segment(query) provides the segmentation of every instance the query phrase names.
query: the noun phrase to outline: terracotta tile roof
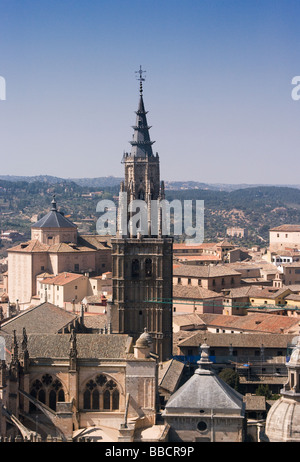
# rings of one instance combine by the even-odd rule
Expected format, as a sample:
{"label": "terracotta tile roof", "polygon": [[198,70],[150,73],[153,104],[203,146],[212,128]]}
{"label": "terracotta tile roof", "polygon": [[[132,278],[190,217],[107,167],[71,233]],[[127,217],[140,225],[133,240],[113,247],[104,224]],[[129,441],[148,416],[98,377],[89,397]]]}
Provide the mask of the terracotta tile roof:
{"label": "terracotta tile roof", "polygon": [[236,330],[243,332],[260,332],[276,334],[292,332],[299,330],[299,320],[297,317],[276,315],[261,313],[250,313],[244,316],[209,314],[197,314],[207,326],[212,326],[220,328]]}
{"label": "terracotta tile roof", "polygon": [[162,367],[159,367],[158,378],[158,386],[166,390],[172,394],[177,388],[183,372],[184,367],[184,363],[181,362],[175,359],[171,359],[171,360],[166,362],[162,364]]}
{"label": "terracotta tile roof", "polygon": [[232,269],[226,267],[226,265],[206,265],[202,266],[192,265],[180,265],[179,267],[173,268],[173,272],[174,276],[198,277],[201,278],[215,277],[230,276],[240,276],[240,273]]}
{"label": "terracotta tile roof", "polygon": [[[178,346],[183,347],[198,347],[205,341],[211,348],[218,347],[228,347],[232,344],[232,347],[246,347],[251,348],[260,347],[262,343],[265,348],[286,348],[291,344],[295,334],[273,334],[263,333],[241,334],[224,334],[198,331],[192,335],[189,331],[190,336],[186,331],[186,337],[178,342]],[[178,335],[177,339],[181,337]],[[182,336],[183,332],[180,333]]]}
{"label": "terracotta tile roof", "polygon": [[179,327],[184,326],[190,325],[194,325],[196,329],[196,327],[202,327],[206,326],[205,322],[195,313],[179,314],[174,313],[173,318],[173,324]]}
{"label": "terracotta tile roof", "polygon": [[[256,375],[256,380],[251,377],[249,380],[247,376],[240,376],[240,383],[243,384],[259,385],[266,384],[270,385],[271,384],[283,385],[287,382],[287,377],[285,376],[275,376],[269,377],[271,376]],[[268,400],[268,404],[274,405],[274,401]]]}
{"label": "terracotta tile roof", "polygon": [[11,334],[15,329],[17,334],[22,334],[23,328],[25,326],[27,334],[32,333],[56,333],[61,329],[74,321],[77,316],[58,307],[48,302],[47,302],[26,310],[1,325],[1,334]]}
{"label": "terracotta tile roof", "polygon": [[86,246],[78,245],[80,244],[64,243],[61,243],[57,244],[50,245],[48,251],[50,253],[66,253],[73,252],[71,253],[78,252],[93,252],[94,250]]}
{"label": "terracotta tile roof", "polygon": [[188,255],[180,255],[175,256],[178,260],[197,261],[197,260],[202,261],[222,261],[220,256],[216,255],[208,255],[210,254],[205,255],[201,254],[203,255],[192,255],[194,256]]}
{"label": "terracotta tile roof", "polygon": [[43,279],[51,277],[51,278],[56,276],[52,273],[44,272],[43,273],[39,273],[37,276],[37,278],[41,278]]}
{"label": "terracotta tile roof", "polygon": [[64,243],[54,244],[50,245],[44,244],[37,240],[31,240],[26,242],[25,242],[18,245],[9,249],[8,248],[8,252],[23,252],[27,253],[36,252],[61,253],[76,252],[92,252],[96,250],[90,247],[77,244],[68,243]]}
{"label": "terracotta tile roof", "polygon": [[246,410],[249,411],[257,410],[264,411],[266,410],[266,398],[263,396],[252,395],[250,394],[246,394],[243,399],[246,405]]}
{"label": "terracotta tile roof", "polygon": [[296,293],[300,293],[300,284],[293,284],[286,286],[292,291],[290,292]]}
{"label": "terracotta tile roof", "polygon": [[54,277],[46,278],[41,281],[39,281],[43,284],[47,284],[63,286],[75,280],[82,278],[86,278],[87,277],[81,274],[73,273],[63,272]]}
{"label": "terracotta tile roof", "polygon": [[182,250],[189,249],[194,250],[210,248],[214,248],[216,245],[216,243],[204,243],[196,245],[188,245],[183,243],[179,243],[179,244],[174,243],[173,245],[173,249],[176,250]]}
{"label": "terracotta tile roof", "polygon": [[219,246],[226,247],[234,247],[234,245],[230,242],[227,240],[226,239],[222,240],[223,241],[217,243],[216,245],[219,247]]}
{"label": "terracotta tile roof", "polygon": [[24,242],[13,247],[8,249],[8,251],[13,251],[32,252],[44,252],[48,250],[49,246],[45,244],[43,244],[38,240],[29,240],[31,241]]}
{"label": "terracotta tile roof", "polygon": [[291,294],[287,296],[286,295],[285,300],[300,301],[300,295],[298,294]]}
{"label": "terracotta tile roof", "polygon": [[282,263],[281,266],[285,268],[294,268],[292,267],[299,268],[300,266],[300,262],[291,262],[289,263]]}
{"label": "terracotta tile roof", "polygon": [[246,285],[258,283],[262,284],[266,284],[266,282],[265,278],[253,277],[251,278],[245,277],[241,279],[241,283],[248,284]]}
{"label": "terracotta tile roof", "polygon": [[277,227],[271,228],[270,231],[279,231],[300,232],[300,225],[294,224],[285,224]]}
{"label": "terracotta tile roof", "polygon": [[245,286],[236,288],[224,289],[222,291],[224,295],[225,298],[233,298],[248,297],[252,296],[253,293],[257,293],[257,287],[253,286],[249,285],[251,286]]}
{"label": "terracotta tile roof", "polygon": [[[131,358],[130,351],[130,347],[132,343],[132,338],[125,334],[92,334],[76,334],[78,357],[80,359],[91,359],[99,362],[102,359],[119,359],[123,360],[129,357]],[[30,358],[42,358],[69,359],[70,347],[70,334],[27,334],[28,340],[28,350]],[[22,335],[17,335],[17,340],[19,344],[22,342]]]}
{"label": "terracotta tile roof", "polygon": [[84,325],[89,329],[93,329],[98,330],[108,325],[108,318],[107,313],[99,314],[94,314],[84,313]]}
{"label": "terracotta tile roof", "polygon": [[84,300],[85,303],[90,304],[98,304],[102,303],[105,298],[103,295],[88,295],[90,296],[85,296],[83,300]]}
{"label": "terracotta tile roof", "polygon": [[277,252],[272,252],[272,255],[277,255],[281,257],[290,256],[299,256],[299,250],[295,249],[291,249],[286,247],[285,249],[276,251]]}
{"label": "terracotta tile roof", "polygon": [[80,235],[78,238],[78,244],[84,246],[89,247],[93,249],[107,249],[107,250],[111,249],[111,236],[91,235]]}
{"label": "terracotta tile roof", "polygon": [[195,299],[199,300],[211,298],[220,298],[220,294],[217,293],[208,289],[203,288],[199,286],[187,286],[178,284],[174,284],[173,287],[173,299],[179,298],[188,299]]}
{"label": "terracotta tile roof", "polygon": [[257,298],[267,299],[271,299],[273,300],[280,296],[285,294],[286,292],[287,296],[291,291],[288,287],[283,287],[279,289],[271,287],[267,288],[267,287],[263,288],[259,288],[259,286],[255,291],[255,287],[252,287],[250,297]]}

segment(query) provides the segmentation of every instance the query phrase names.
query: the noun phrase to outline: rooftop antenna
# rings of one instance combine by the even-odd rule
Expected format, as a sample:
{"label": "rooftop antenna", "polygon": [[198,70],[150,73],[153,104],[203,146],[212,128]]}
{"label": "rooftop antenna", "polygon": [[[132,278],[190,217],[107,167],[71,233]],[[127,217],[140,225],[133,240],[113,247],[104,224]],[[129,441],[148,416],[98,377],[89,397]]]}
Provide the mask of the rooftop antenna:
{"label": "rooftop antenna", "polygon": [[142,82],[145,81],[145,78],[143,78],[143,73],[146,73],[146,71],[142,70],[142,66],[140,64],[140,67],[138,71],[135,71],[136,74],[139,74],[139,77],[137,77],[137,80],[141,81],[140,82],[140,95],[142,96],[143,93]]}

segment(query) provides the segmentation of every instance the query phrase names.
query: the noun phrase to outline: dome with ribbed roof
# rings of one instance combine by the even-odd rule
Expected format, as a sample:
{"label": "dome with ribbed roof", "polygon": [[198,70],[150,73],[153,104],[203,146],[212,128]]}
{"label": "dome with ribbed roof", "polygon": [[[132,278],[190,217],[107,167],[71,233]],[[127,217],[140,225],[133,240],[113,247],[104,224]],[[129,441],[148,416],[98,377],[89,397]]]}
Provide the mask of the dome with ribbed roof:
{"label": "dome with ribbed roof", "polygon": [[297,343],[292,352],[290,358],[286,364],[288,371],[288,379],[282,390],[280,392],[282,396],[272,406],[267,415],[265,433],[264,439],[265,439],[271,442],[300,442],[300,335],[297,340]]}

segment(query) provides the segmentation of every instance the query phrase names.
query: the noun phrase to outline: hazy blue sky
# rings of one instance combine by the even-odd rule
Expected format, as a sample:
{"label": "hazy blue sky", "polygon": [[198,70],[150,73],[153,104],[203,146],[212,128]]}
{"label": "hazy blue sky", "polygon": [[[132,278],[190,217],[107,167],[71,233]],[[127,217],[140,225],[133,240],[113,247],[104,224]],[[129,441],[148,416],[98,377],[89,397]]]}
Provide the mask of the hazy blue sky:
{"label": "hazy blue sky", "polygon": [[300,101],[291,99],[292,78],[300,74],[300,2],[291,0],[191,0],[0,0],[0,75],[5,78],[7,87],[6,101],[0,101],[1,174],[22,175],[46,174],[65,177],[123,176],[121,158],[124,150],[129,150],[139,95],[135,72],[141,64],[146,71],[144,96],[155,151],[159,152],[161,163],[161,176],[166,180],[193,180],[214,183],[240,183],[299,184]]}

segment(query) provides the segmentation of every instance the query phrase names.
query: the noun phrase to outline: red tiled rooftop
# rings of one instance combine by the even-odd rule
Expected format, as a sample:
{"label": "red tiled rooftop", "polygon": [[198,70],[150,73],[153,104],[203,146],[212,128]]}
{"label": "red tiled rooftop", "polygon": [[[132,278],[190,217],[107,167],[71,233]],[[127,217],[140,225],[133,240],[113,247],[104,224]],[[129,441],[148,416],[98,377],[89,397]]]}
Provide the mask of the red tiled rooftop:
{"label": "red tiled rooftop", "polygon": [[83,275],[81,274],[71,273],[63,272],[65,273],[61,273],[54,277],[48,278],[42,280],[41,283],[46,284],[60,285],[64,285],[70,282],[83,277]]}

